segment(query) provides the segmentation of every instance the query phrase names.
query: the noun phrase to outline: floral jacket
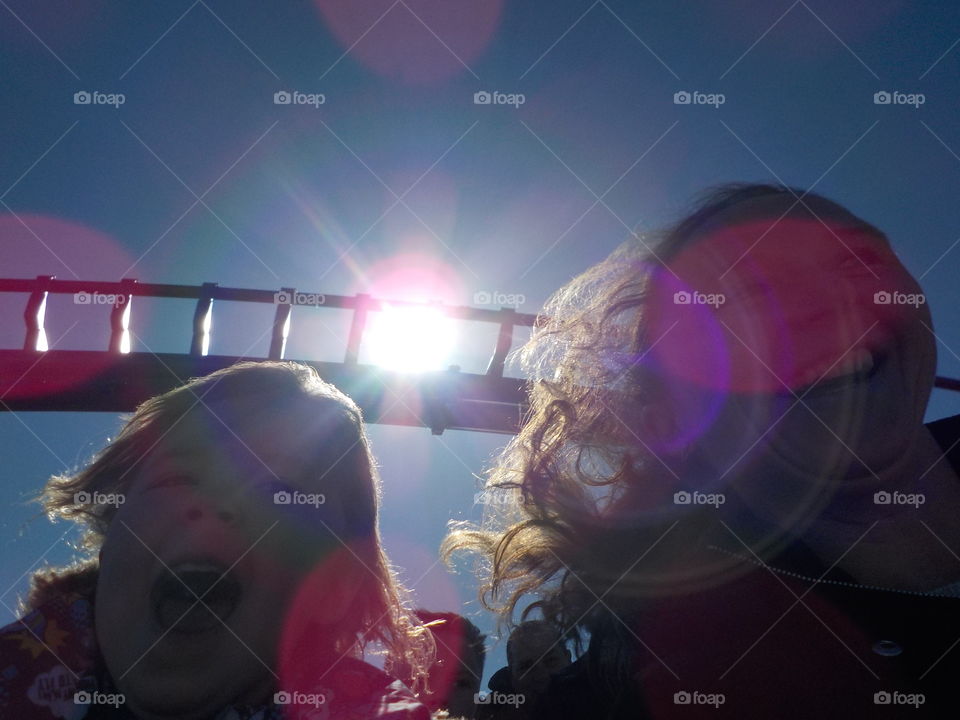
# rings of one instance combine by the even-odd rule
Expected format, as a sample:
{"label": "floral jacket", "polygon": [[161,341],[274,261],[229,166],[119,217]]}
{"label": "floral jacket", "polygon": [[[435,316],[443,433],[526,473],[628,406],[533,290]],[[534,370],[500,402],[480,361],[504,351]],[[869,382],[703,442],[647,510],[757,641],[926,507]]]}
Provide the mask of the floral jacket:
{"label": "floral jacket", "polygon": [[[93,627],[93,608],[88,598],[80,593],[64,593],[0,630],[0,718],[12,720],[135,720],[136,716],[125,707],[123,695],[114,686],[100,659]],[[428,720],[429,714],[404,685],[367,663],[351,658],[343,658],[310,694],[277,692],[271,703],[259,706],[224,707],[214,720]]]}

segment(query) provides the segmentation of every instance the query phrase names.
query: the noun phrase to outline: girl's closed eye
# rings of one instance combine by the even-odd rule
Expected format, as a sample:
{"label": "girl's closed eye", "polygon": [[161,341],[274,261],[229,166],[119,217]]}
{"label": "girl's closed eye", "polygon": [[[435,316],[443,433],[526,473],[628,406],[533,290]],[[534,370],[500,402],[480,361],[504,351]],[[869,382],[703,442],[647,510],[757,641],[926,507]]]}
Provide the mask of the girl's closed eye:
{"label": "girl's closed eye", "polygon": [[271,495],[275,493],[293,493],[298,489],[294,485],[287,481],[277,477],[266,477],[254,482],[254,487],[263,494]]}
{"label": "girl's closed eye", "polygon": [[257,485],[265,490],[285,490],[289,492],[295,488],[287,481],[277,477],[268,477],[258,481]]}

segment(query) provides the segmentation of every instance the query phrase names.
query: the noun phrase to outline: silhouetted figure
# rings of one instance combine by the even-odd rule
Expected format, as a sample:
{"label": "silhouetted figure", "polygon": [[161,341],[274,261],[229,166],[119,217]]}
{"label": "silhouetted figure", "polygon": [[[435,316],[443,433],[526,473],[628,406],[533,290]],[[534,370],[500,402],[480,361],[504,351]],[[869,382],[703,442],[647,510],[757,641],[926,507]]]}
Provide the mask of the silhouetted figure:
{"label": "silhouetted figure", "polygon": [[428,671],[427,684],[429,689],[420,691],[416,697],[433,712],[444,710],[448,712],[450,718],[474,718],[476,714],[475,698],[481,686],[485,656],[485,637],[471,621],[459,614],[448,612],[433,612],[419,608],[415,614],[433,636],[436,646],[436,656]]}
{"label": "silhouetted figure", "polygon": [[487,685],[490,691],[487,701],[478,717],[484,720],[502,720],[534,717],[536,710],[549,686],[552,677],[570,665],[571,659],[562,634],[553,626],[542,620],[531,620],[520,623],[510,634],[506,648],[508,665],[494,673]]}

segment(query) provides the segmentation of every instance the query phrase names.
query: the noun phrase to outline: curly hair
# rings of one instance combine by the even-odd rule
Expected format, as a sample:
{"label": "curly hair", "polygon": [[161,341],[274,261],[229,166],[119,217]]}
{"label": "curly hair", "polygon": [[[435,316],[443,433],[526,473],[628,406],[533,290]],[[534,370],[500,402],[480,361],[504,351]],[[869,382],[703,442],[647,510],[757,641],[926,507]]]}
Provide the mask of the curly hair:
{"label": "curly hair", "polygon": [[117,436],[79,471],[51,477],[37,499],[51,520],[64,519],[78,523],[85,529],[80,545],[84,558],[68,567],[42,569],[32,575],[30,592],[20,606],[24,610],[39,607],[56,594],[76,591],[94,598],[99,568],[98,555],[118,504],[89,502],[90,498],[103,498],[126,493],[136,475],[136,469],[179,419],[194,407],[255,402],[259,413],[282,412],[293,403],[308,402],[318,418],[319,437],[308,461],[337,481],[343,493],[348,533],[343,539],[367,569],[358,568],[362,584],[349,616],[354,620],[343,624],[336,642],[338,652],[360,656],[371,642],[385,648],[388,667],[399,662],[410,668],[415,681],[424,677],[433,657],[434,643],[412,611],[409,595],[396,576],[383,549],[378,528],[380,479],[364,428],[360,408],[346,395],[321,379],[314,368],[296,362],[243,362],[190,381],[166,393],[144,401],[122,427]]}
{"label": "curly hair", "polygon": [[422,609],[416,609],[415,614],[420,621],[434,633],[448,634],[456,638],[455,642],[460,644],[463,656],[468,652],[474,652],[482,665],[486,657],[486,637],[474,623],[467,617],[451,612],[439,612]]}
{"label": "curly hair", "polygon": [[[652,291],[651,278],[694,239],[717,214],[744,201],[767,196],[807,197],[839,208],[827,198],[784,186],[753,184],[729,184],[705,190],[688,214],[672,225],[648,235],[635,235],[604,260],[570,281],[547,301],[527,344],[518,352],[528,383],[530,409],[523,426],[486,473],[486,492],[503,494],[500,502],[490,503],[482,525],[453,523],[440,551],[448,561],[462,551],[473,552],[485,579],[479,591],[482,605],[500,614],[502,624],[512,625],[521,599],[535,600],[522,611],[521,620],[537,612],[579,640],[577,630],[620,632],[610,615],[635,608],[637,600],[673,588],[728,577],[734,562],[724,558],[699,564],[696,574],[684,560],[699,551],[711,526],[705,513],[686,506],[683,524],[676,524],[676,508],[664,501],[675,489],[674,460],[678,467],[687,448],[680,446],[652,451],[646,430],[670,419],[661,416],[658,384],[649,382],[651,369],[638,362],[655,342],[643,313]],[[648,548],[638,562],[636,548]]]}

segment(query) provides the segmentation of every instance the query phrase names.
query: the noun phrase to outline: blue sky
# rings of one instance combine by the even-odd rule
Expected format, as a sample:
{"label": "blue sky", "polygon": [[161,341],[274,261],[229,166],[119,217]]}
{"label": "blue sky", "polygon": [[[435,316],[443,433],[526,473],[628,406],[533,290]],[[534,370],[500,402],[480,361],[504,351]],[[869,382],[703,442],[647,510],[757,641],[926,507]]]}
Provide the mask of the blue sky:
{"label": "blue sky", "polygon": [[[633,227],[650,228],[677,216],[690,196],[707,185],[734,180],[785,182],[832,197],[883,230],[926,291],[938,335],[939,373],[960,378],[959,283],[960,187],[960,8],[947,2],[883,0],[734,0],[723,2],[357,0],[274,3],[217,0],[128,3],[8,0],[0,10],[0,101],[7,111],[0,116],[0,275],[200,284],[421,297],[471,306],[484,293],[513,293],[534,313],[552,290],[614,249]],[[479,517],[472,503],[476,478],[505,438],[452,431],[435,438],[425,429],[370,427],[385,482],[384,532],[390,552],[416,590],[421,604],[434,609],[477,609],[472,576],[450,576],[433,562],[447,520]],[[57,564],[70,554],[58,539],[66,528],[50,525],[22,502],[50,476],[87,459],[118,426],[115,415],[2,413],[0,417],[2,585],[6,604],[25,586],[21,576],[40,555]],[[189,341],[190,303],[139,303],[134,312],[135,350],[186,351]],[[265,355],[270,308],[217,308],[213,353]],[[102,349],[107,339],[106,315],[63,300],[51,301],[47,316],[51,341],[63,349]],[[295,322],[289,357],[332,360],[342,354],[343,322],[317,313]],[[0,346],[20,347],[24,297],[0,296]],[[475,373],[487,357],[481,332],[470,332],[454,362]],[[960,413],[960,396],[935,390],[928,417]],[[675,103],[678,92],[723,95],[723,104]],[[876,104],[877,92],[901,93],[914,102]],[[299,102],[275,105],[274,94],[299,92]],[[486,674],[503,664],[502,643],[495,649]],[[475,104],[477,92],[499,93],[490,104]],[[87,92],[94,101],[76,105],[75,94]],[[490,617],[477,614],[478,625],[490,631]]]}

